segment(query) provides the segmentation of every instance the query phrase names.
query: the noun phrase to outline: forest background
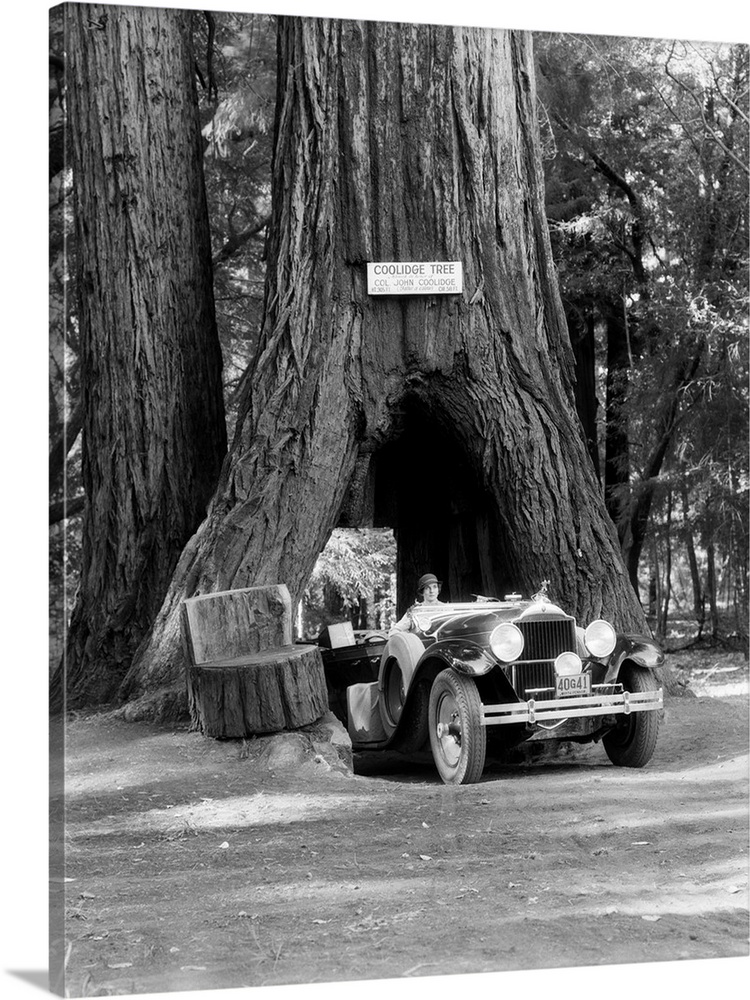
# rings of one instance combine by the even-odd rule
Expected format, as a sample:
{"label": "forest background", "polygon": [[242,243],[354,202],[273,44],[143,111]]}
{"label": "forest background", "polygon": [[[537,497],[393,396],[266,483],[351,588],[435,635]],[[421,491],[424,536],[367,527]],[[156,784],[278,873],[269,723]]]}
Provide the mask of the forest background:
{"label": "forest background", "polygon": [[[629,576],[657,636],[746,644],[748,599],[747,322],[748,47],[537,31],[534,41],[546,213],[576,367],[576,407]],[[231,441],[238,421],[241,376],[256,353],[263,319],[273,130],[276,101],[276,30],[274,18],[258,13],[231,12],[194,18],[192,24],[211,236],[217,324],[222,353],[226,435]],[[69,200],[71,180],[63,143],[64,20],[59,10],[51,32],[50,371],[50,486],[51,660],[59,661],[67,613],[79,582],[84,502],[79,443],[84,420],[75,263],[78,253]],[[313,571],[298,611],[298,637],[313,639],[324,625],[350,618],[356,629],[388,629],[396,610],[396,544],[390,528],[335,530]],[[94,609],[109,601],[109,594],[86,582],[82,590]],[[117,530],[136,533],[137,525],[123,516]],[[179,497],[199,492],[185,479]]]}
{"label": "forest background", "polygon": [[[15,930],[4,937],[3,967],[41,970],[45,965],[44,916],[38,903],[46,896],[46,798],[28,793],[46,788],[46,653],[47,577],[46,541],[43,537],[45,460],[42,456],[48,440],[47,403],[42,373],[47,367],[46,347],[47,313],[43,289],[47,280],[47,208],[41,197],[47,186],[46,151],[47,119],[41,59],[47,54],[47,5],[34,1],[8,13],[10,37],[33,39],[34,71],[30,72],[24,47],[14,45],[4,65],[7,135],[14,137],[17,155],[5,163],[6,191],[13,191],[8,210],[13,252],[5,270],[9,330],[3,399],[9,474],[2,501],[9,540],[10,572],[5,574],[3,601],[9,650],[6,679],[11,704],[24,707],[2,728],[6,761],[22,756],[23,766],[9,769],[6,802],[25,802],[22,823],[4,824],[4,858],[13,859],[7,897],[13,900]],[[431,20],[442,23],[469,23],[558,31],[748,41],[747,14],[738,12],[736,3],[714,3],[710,9],[685,9],[683,4],[635,2],[622,11],[578,3],[562,5],[538,1],[507,12],[467,1],[458,11],[452,4],[411,2],[370,4],[364,3],[269,3],[263,3],[263,11],[374,17],[387,20]],[[33,984],[3,975],[4,996],[31,996]],[[634,966],[627,982],[632,985],[641,976],[653,986],[652,969]],[[163,4],[221,11],[231,5],[208,1],[204,3]],[[700,991],[701,974],[712,975],[708,962],[705,968],[691,967],[689,976]],[[548,974],[523,974],[536,981],[547,982]],[[22,80],[26,98],[18,99],[18,80]],[[675,985],[671,968],[661,972]],[[22,434],[17,426],[21,418],[26,429]]]}

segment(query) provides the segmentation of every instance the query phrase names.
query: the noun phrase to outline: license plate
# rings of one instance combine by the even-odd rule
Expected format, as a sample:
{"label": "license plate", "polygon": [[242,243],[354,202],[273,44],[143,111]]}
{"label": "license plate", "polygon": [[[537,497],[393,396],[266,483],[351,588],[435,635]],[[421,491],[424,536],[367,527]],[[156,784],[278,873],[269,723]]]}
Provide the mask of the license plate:
{"label": "license plate", "polygon": [[591,676],[588,672],[579,674],[567,676],[560,676],[556,677],[556,698],[591,695]]}

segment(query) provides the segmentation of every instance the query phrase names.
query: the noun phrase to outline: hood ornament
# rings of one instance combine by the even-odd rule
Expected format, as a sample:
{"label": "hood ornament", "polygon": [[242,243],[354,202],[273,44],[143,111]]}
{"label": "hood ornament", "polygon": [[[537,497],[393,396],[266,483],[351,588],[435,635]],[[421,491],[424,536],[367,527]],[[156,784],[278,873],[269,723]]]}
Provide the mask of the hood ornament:
{"label": "hood ornament", "polygon": [[546,579],[541,582],[539,591],[532,595],[532,601],[537,602],[549,601],[548,588],[551,582]]}

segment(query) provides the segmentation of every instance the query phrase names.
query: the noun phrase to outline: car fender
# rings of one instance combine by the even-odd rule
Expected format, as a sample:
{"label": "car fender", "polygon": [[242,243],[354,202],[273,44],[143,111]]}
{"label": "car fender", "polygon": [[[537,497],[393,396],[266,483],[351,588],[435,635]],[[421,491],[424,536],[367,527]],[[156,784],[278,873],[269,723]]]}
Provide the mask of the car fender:
{"label": "car fender", "polygon": [[411,675],[401,714],[394,727],[384,707],[385,689],[381,693],[381,716],[386,730],[393,729],[388,738],[387,744],[405,752],[413,752],[422,746],[428,738],[428,713],[430,689],[437,675],[446,670],[478,679],[498,665],[497,661],[478,644],[464,640],[440,642],[427,645]]}
{"label": "car fender", "polygon": [[439,660],[445,667],[449,667],[461,674],[474,677],[483,675],[489,672],[499,664],[491,652],[472,640],[458,639],[450,639],[435,643],[428,648],[430,660]]}
{"label": "car fender", "polygon": [[395,682],[392,677],[395,669],[399,670],[404,694],[404,705],[408,696],[416,668],[425,650],[425,645],[416,634],[405,632],[396,632],[389,638],[381,657],[378,678],[379,706],[384,729],[389,738],[396,731],[400,719],[394,717],[395,713],[389,706],[389,689]]}
{"label": "car fender", "polygon": [[425,650],[425,645],[419,637],[413,633],[403,632],[396,632],[388,639],[380,659],[378,681],[379,688],[382,692],[386,664],[391,659],[395,659],[400,667],[407,691],[416,667]]}
{"label": "car fender", "polygon": [[605,683],[612,683],[616,682],[623,663],[627,662],[651,671],[657,669],[664,664],[664,653],[658,644],[645,635],[618,635],[617,643],[609,659],[604,680]]}
{"label": "car fender", "polygon": [[[479,644],[470,640],[447,640],[426,645],[414,633],[396,633],[390,637],[381,657],[378,682],[378,698],[380,715],[386,738],[386,745],[390,745],[400,736],[403,729],[402,722],[409,728],[414,726],[415,688],[422,682],[426,682],[429,687],[437,674],[443,669],[450,668],[461,674],[476,677],[487,673],[497,665],[495,658]],[[389,677],[395,662],[400,671],[404,689],[404,697],[401,714],[398,718],[394,718],[388,695]]]}

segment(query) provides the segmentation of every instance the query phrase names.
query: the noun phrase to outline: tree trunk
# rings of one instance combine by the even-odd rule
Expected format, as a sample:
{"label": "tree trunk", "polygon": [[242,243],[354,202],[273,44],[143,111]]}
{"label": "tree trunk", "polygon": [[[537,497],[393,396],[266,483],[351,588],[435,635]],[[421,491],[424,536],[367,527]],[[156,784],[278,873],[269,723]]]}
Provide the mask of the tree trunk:
{"label": "tree trunk", "polygon": [[620,534],[623,554],[632,586],[637,591],[639,562],[648,527],[652,503],[663,464],[674,439],[683,393],[696,375],[705,346],[705,335],[699,331],[694,344],[692,356],[676,362],[672,385],[664,387],[662,400],[653,420],[655,431],[655,443],[645,463],[641,480],[633,490],[629,508],[625,513],[625,532]]}
{"label": "tree trunk", "polygon": [[652,624],[653,630],[657,636],[663,637],[662,622],[662,598],[663,590],[661,569],[658,548],[658,540],[655,532],[652,539],[652,560],[649,581],[649,616],[653,615]]}
{"label": "tree trunk", "polygon": [[[627,527],[628,497],[627,492],[630,477],[630,454],[629,435],[626,413],[630,364],[624,311],[622,302],[606,301],[601,306],[607,333],[606,419],[605,440],[605,473],[604,482],[607,510],[616,527],[621,544]],[[631,576],[631,581],[637,591],[637,580],[633,581]]]}
{"label": "tree trunk", "polygon": [[53,684],[52,706],[73,706],[112,699],[162,601],[181,550],[204,516],[226,449],[219,346],[215,324],[209,234],[203,180],[188,13],[170,10],[71,4],[64,10],[68,23],[67,71],[71,121],[69,137],[74,177],[79,275],[83,405],[83,479],[87,500],[83,528],[82,579],[67,639],[66,655]]}
{"label": "tree trunk", "polygon": [[[178,682],[184,668],[175,625],[183,595],[284,581],[296,602],[339,514],[355,465],[373,463],[377,518],[387,515],[398,536],[399,592],[411,599],[418,575],[429,570],[441,575],[454,599],[512,588],[532,593],[548,577],[552,595],[585,619],[605,613],[626,629],[640,629],[645,619],[626,576],[574,410],[571,351],[556,282],[544,213],[530,35],[484,29],[282,18],[279,31],[280,64],[265,316],[258,356],[245,376],[239,424],[208,518],[186,548],[157,621],[122,688],[123,697],[137,695],[155,684]],[[461,260],[465,289],[460,296],[368,297],[366,261]]]}
{"label": "tree trunk", "polygon": [[682,494],[683,530],[691,578],[693,597],[693,608],[698,627],[697,638],[701,637],[705,621],[705,595],[701,582],[692,528],[690,523],[688,490],[686,485]]}
{"label": "tree trunk", "polygon": [[586,446],[592,461],[597,477],[600,478],[599,438],[597,420],[599,403],[597,398],[596,379],[596,359],[595,318],[592,306],[589,302],[577,304],[567,303],[565,310],[568,328],[575,359],[575,396],[576,410],[580,420]]}
{"label": "tree trunk", "polygon": [[717,598],[716,573],[715,546],[712,538],[708,543],[706,548],[707,564],[707,594],[709,606],[709,617],[711,629],[711,636],[714,640],[719,635],[719,618]]}
{"label": "tree trunk", "polygon": [[659,634],[661,638],[666,639],[667,634],[669,609],[672,593],[671,575],[672,565],[672,531],[672,493],[671,488],[668,492],[665,531],[664,583],[662,607]]}

